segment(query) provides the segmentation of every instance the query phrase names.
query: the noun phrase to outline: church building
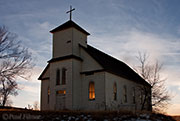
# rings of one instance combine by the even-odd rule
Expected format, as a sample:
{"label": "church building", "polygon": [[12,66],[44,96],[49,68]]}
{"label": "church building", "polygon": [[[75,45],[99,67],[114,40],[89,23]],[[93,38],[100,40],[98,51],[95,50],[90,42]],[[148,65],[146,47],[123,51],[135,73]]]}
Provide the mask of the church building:
{"label": "church building", "polygon": [[53,36],[53,46],[52,59],[48,61],[48,63],[44,70],[41,74],[39,78],[41,81],[41,110],[102,110],[129,110],[133,111],[140,110],[142,105],[144,96],[139,87],[143,86],[149,91],[148,100],[143,104],[145,110],[151,110],[151,86],[143,79],[132,69],[122,61],[118,60],[107,54],[88,44],[87,38],[90,34],[85,30],[77,24],[70,19],[70,20],[50,31]]}

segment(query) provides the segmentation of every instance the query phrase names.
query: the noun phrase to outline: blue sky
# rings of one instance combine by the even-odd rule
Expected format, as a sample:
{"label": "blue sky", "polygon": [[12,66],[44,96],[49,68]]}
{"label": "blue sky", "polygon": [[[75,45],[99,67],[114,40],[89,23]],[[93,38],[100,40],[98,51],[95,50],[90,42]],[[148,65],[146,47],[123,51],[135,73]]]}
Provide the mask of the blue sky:
{"label": "blue sky", "polygon": [[48,32],[52,29],[67,21],[70,17],[66,12],[71,4],[76,9],[73,13],[73,20],[86,30],[91,34],[88,38],[88,43],[117,58],[124,61],[132,67],[138,65],[135,57],[139,51],[144,52],[148,52],[151,57],[150,60],[159,60],[164,64],[164,68],[162,72],[163,77],[167,78],[166,84],[173,96],[171,104],[167,112],[170,114],[180,114],[180,6],[180,0],[106,0],[108,1],[100,0],[51,0],[0,0],[0,25],[5,25],[11,32],[16,33],[24,46],[28,47],[33,54],[34,61],[36,65],[31,73],[32,75],[30,81],[18,80],[22,89],[16,97],[12,97],[15,106],[25,107],[29,104],[33,104],[34,101],[39,101],[40,97],[40,83],[37,79],[51,57],[52,45],[52,35]]}

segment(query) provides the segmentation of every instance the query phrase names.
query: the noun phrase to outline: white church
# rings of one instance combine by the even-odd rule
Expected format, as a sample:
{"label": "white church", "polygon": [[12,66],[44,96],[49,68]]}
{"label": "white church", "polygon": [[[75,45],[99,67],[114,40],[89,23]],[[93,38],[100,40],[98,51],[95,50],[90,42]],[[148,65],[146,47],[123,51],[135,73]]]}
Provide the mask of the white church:
{"label": "white church", "polygon": [[141,110],[141,106],[143,102],[143,95],[139,89],[140,85],[146,87],[149,91],[149,99],[145,102],[144,107],[145,110],[151,110],[151,86],[143,79],[133,70],[127,65],[123,62],[114,58],[107,54],[90,45],[88,45],[87,38],[90,34],[85,30],[74,22],[70,19],[70,20],[50,31],[53,36],[53,52],[52,59],[48,61],[47,65],[41,74],[39,78],[41,81],[41,110],[91,110],[95,111],[104,110],[130,110],[132,111]]}

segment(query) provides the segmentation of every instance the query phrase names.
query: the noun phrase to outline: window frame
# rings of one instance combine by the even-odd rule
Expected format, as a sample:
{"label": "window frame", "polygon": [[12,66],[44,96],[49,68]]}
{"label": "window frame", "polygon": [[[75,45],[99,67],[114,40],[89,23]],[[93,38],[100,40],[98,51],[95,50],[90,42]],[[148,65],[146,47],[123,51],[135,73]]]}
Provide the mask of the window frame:
{"label": "window frame", "polygon": [[124,103],[125,103],[129,102],[127,100],[127,86],[125,84],[123,88],[123,93]]}
{"label": "window frame", "polygon": [[[95,95],[95,83],[92,81],[90,81],[88,87],[88,99],[91,101],[95,100],[96,96]],[[91,84],[92,86],[92,91],[91,88]],[[94,95],[94,96],[93,97],[93,95]]]}
{"label": "window frame", "polygon": [[67,74],[67,69],[66,68],[62,68],[62,85],[65,85],[66,83],[66,82],[67,78],[66,80]]}
{"label": "window frame", "polygon": [[49,104],[50,96],[50,87],[48,87],[47,92],[47,104]]}
{"label": "window frame", "polygon": [[66,91],[65,89],[61,90],[57,90],[56,92],[56,95],[60,95],[65,96],[67,92]]}
{"label": "window frame", "polygon": [[117,86],[116,82],[114,82],[113,87],[113,100],[116,101],[117,101]]}
{"label": "window frame", "polygon": [[59,68],[56,70],[56,85],[60,85],[61,84],[61,80],[60,75],[61,77],[61,72]]}
{"label": "window frame", "polygon": [[132,89],[133,91],[132,92],[133,104],[136,104],[136,90],[134,86]]}

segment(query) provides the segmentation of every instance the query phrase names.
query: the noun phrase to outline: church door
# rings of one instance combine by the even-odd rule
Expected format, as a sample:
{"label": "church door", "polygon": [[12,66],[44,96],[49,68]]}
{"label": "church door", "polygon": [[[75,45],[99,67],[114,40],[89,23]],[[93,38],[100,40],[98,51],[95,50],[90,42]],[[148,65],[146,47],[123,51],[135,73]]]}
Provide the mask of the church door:
{"label": "church door", "polygon": [[57,110],[61,110],[66,109],[66,102],[65,104],[66,96],[66,91],[64,90],[59,90],[61,91],[57,91],[56,94],[56,108]]}

